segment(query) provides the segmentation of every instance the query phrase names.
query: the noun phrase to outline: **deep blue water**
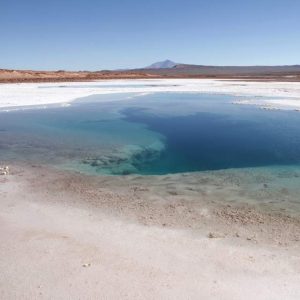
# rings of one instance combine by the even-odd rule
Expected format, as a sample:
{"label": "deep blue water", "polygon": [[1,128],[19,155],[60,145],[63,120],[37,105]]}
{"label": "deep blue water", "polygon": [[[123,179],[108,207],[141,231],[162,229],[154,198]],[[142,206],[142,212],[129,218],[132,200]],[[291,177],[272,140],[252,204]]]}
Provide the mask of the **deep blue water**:
{"label": "deep blue water", "polygon": [[186,116],[162,117],[149,114],[141,109],[128,109],[124,112],[127,121],[145,123],[149,129],[161,133],[166,139],[166,149],[159,158],[150,165],[145,165],[142,172],[157,173],[166,173],[209,170],[276,165],[298,164],[300,160],[300,115],[293,113],[251,111],[252,120],[241,120],[231,119],[229,115],[201,112]]}
{"label": "deep blue water", "polygon": [[[120,95],[95,96],[79,100],[69,107],[28,110],[5,113],[0,112],[0,160],[19,160],[51,164],[66,168],[76,169],[81,171],[105,174],[158,174],[248,167],[282,165],[298,165],[300,161],[300,116],[299,112],[277,111],[265,111],[255,107],[230,104],[235,98],[230,96],[183,93],[157,93],[127,100],[128,95]],[[103,99],[108,100],[103,104]]]}

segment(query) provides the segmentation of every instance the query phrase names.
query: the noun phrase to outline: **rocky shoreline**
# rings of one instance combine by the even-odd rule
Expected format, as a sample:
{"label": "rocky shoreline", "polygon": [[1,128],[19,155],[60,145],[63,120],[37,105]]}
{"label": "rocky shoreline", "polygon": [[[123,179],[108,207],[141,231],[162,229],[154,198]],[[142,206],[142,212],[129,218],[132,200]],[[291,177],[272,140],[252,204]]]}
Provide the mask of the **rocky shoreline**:
{"label": "rocky shoreline", "polygon": [[[15,174],[26,181],[29,188],[28,193],[41,193],[44,200],[49,195],[59,193],[64,196],[58,201],[68,201],[72,198],[72,203],[68,203],[99,210],[130,222],[135,222],[144,226],[157,226],[165,228],[185,230],[199,230],[207,236],[215,232],[224,237],[265,242],[277,245],[289,245],[300,246],[300,202],[295,203],[297,191],[273,187],[272,179],[255,171],[246,171],[246,173],[231,171],[202,172],[157,176],[142,176],[138,175],[118,176],[88,176],[75,172],[61,171],[41,166],[27,166],[14,168],[11,174]],[[288,174],[297,181],[299,177],[292,172]],[[243,181],[253,183],[253,187],[246,187]],[[290,196],[283,202],[286,193]],[[262,184],[257,184],[256,180],[262,180]],[[256,193],[252,190],[259,187]],[[291,202],[290,206],[286,201]]]}

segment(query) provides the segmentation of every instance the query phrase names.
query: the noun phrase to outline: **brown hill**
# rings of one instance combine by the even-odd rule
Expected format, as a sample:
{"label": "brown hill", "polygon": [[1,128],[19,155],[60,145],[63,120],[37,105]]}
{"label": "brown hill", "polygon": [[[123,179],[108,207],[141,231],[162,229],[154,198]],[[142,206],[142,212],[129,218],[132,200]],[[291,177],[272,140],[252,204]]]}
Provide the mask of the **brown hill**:
{"label": "brown hill", "polygon": [[112,71],[96,71],[98,72],[81,71],[75,72],[59,70],[61,71],[43,71],[21,70],[14,70],[0,69],[0,82],[4,83],[25,82],[49,82],[72,81],[86,81],[90,80],[111,79],[124,79],[147,78],[160,77],[160,75],[147,74],[146,72],[142,72],[136,71],[132,72]]}
{"label": "brown hill", "polygon": [[170,68],[151,68],[113,71],[105,70],[92,72],[88,71],[66,71],[62,70],[56,71],[43,71],[21,70],[14,70],[0,69],[0,82],[45,82],[82,81],[112,79],[136,79],[159,78],[224,78],[250,80],[267,80],[290,81],[300,81],[300,65],[286,66],[206,66],[198,65],[178,64]]}

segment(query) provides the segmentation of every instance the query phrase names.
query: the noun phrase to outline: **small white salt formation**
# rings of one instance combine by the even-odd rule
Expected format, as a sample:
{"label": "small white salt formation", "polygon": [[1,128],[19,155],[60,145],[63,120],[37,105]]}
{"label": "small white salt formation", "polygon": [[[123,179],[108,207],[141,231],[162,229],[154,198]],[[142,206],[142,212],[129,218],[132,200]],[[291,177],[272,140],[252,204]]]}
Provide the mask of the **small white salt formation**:
{"label": "small white salt formation", "polygon": [[9,167],[7,166],[3,166],[5,167],[0,167],[0,175],[8,175],[9,173]]}

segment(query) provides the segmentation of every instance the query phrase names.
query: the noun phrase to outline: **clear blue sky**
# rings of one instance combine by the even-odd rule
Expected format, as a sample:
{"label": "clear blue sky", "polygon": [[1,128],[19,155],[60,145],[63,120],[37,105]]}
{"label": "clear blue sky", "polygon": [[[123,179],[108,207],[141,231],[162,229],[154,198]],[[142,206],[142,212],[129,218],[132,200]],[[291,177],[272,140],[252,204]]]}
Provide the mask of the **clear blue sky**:
{"label": "clear blue sky", "polygon": [[95,70],[117,68],[140,67],[168,58],[177,62],[213,65],[257,65],[300,64],[300,0],[148,0],[0,0],[0,68],[37,69]]}

